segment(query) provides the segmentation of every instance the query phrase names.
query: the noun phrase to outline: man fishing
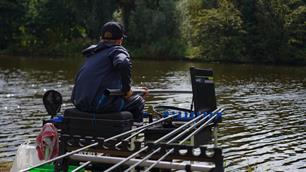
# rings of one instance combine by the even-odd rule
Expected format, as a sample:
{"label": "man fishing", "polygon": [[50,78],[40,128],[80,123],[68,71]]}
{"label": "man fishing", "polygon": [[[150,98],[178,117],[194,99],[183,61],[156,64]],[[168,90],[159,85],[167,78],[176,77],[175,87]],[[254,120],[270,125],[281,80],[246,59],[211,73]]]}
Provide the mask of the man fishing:
{"label": "man fishing", "polygon": [[[111,21],[104,24],[101,34],[100,41],[97,45],[93,45],[84,50],[83,53],[86,57],[85,63],[83,65],[80,69],[76,77],[71,99],[73,103],[79,111],[98,113],[106,113],[122,111],[130,111],[133,115],[135,125],[141,125],[143,120],[144,98],[138,95],[134,95],[131,89],[131,69],[132,65],[130,60],[130,56],[127,50],[122,45],[124,38],[125,38],[123,26],[117,22]],[[105,89],[120,89],[123,93],[124,96],[108,96],[104,94]],[[145,94],[147,94],[147,90],[145,89]]]}

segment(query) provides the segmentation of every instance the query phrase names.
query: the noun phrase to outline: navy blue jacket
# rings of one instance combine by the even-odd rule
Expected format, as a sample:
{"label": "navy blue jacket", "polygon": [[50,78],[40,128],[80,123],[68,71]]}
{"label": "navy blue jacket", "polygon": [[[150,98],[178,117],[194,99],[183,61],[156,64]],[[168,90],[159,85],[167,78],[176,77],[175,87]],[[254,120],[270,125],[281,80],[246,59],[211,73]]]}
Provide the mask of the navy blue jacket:
{"label": "navy blue jacket", "polygon": [[120,89],[124,92],[129,91],[131,86],[131,65],[130,58],[129,54],[126,49],[120,46],[101,42],[97,45],[91,46],[83,51],[86,56],[85,62],[78,73],[76,77],[71,99],[73,103],[79,110],[89,112],[116,112],[121,110],[124,105],[124,101],[122,97],[115,96],[109,97],[104,96],[104,90],[108,88],[113,89]]}

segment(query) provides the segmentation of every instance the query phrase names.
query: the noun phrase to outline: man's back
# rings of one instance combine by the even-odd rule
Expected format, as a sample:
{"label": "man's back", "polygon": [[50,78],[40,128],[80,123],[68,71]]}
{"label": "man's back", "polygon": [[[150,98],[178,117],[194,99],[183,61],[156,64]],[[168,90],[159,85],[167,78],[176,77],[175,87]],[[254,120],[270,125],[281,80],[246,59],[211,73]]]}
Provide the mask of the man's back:
{"label": "man's back", "polygon": [[[126,35],[125,36],[123,26],[117,22],[111,21],[104,24],[100,36],[101,42],[96,46],[91,46],[83,51],[83,53],[87,58],[84,64],[80,70],[76,78],[71,100],[78,110],[86,112],[101,113],[105,113],[123,111],[128,111],[132,113],[135,122],[142,123],[143,119],[143,112],[145,101],[141,96],[133,94],[131,87],[131,66],[130,57],[126,49],[121,46]],[[105,96],[104,92],[106,88],[115,89],[120,89],[125,96]]]}
{"label": "man's back", "polygon": [[[122,87],[122,80],[120,72],[116,63],[123,63],[123,61],[129,61],[129,55],[123,47],[110,44],[101,43],[95,48],[89,51],[89,55],[86,59],[84,64],[77,75],[72,95],[72,100],[77,108],[83,111],[94,112],[99,111],[99,107],[106,103],[106,99],[104,95],[104,91],[106,88],[121,89]],[[120,109],[115,106],[120,106],[120,100],[109,100],[109,97],[107,101],[112,101],[114,109],[109,109],[109,111],[119,111]],[[125,58],[119,59],[116,56],[121,53],[125,54]]]}

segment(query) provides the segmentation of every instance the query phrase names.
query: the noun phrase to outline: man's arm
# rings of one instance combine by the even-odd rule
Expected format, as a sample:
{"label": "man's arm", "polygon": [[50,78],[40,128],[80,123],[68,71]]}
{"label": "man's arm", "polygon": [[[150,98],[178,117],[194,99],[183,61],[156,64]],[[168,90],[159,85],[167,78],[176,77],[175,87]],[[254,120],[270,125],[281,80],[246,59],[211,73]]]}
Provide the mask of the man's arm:
{"label": "man's arm", "polygon": [[119,71],[121,76],[122,82],[122,93],[123,91],[128,98],[131,94],[132,96],[131,85],[131,63],[127,55],[123,53],[120,53],[114,57],[113,62],[114,67]]}

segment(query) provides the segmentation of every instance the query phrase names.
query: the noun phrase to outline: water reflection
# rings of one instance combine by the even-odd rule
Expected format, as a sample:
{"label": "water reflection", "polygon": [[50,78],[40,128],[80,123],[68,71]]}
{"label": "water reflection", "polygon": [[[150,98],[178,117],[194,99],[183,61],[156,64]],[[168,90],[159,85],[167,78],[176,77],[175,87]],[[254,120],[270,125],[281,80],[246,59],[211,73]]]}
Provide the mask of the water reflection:
{"label": "water reflection", "polygon": [[[302,67],[243,65],[233,65],[211,64],[164,61],[160,62],[150,61],[134,61],[133,79],[136,86],[147,86],[148,88],[191,89],[189,78],[189,66],[214,68],[218,104],[227,106],[223,122],[220,126],[220,145],[222,145],[225,158],[226,171],[244,171],[249,168],[258,171],[306,171],[306,164],[306,80],[306,70]],[[71,106],[69,99],[75,74],[84,59],[56,59],[18,58],[1,57],[0,70],[0,162],[9,161],[13,159],[17,146],[27,139],[35,137],[39,131],[42,119],[48,118],[44,110],[41,99],[44,92],[50,89],[55,89],[63,94],[64,104],[63,109]],[[147,105],[166,104],[174,104],[180,107],[190,107],[191,95],[161,95],[148,98]]]}

